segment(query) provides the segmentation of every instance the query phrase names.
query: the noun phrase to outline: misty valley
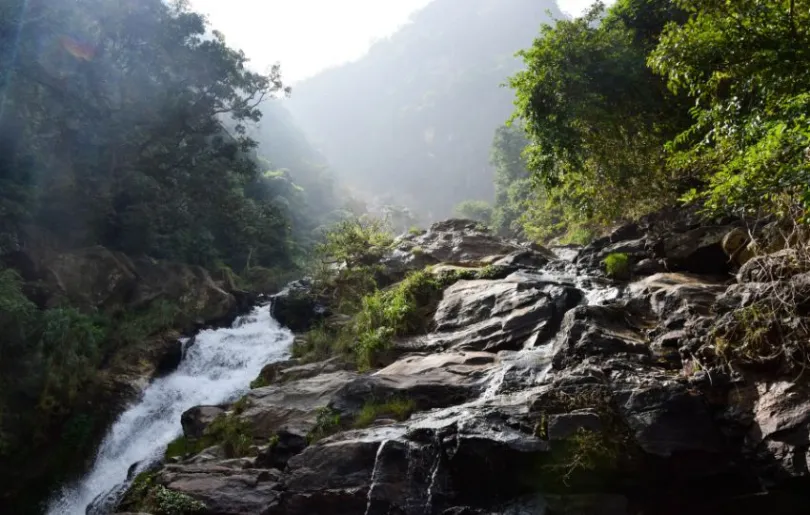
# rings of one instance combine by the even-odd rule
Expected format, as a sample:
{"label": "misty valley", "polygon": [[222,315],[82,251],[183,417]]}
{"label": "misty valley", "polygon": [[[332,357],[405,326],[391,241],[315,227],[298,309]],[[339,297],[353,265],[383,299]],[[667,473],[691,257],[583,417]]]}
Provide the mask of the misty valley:
{"label": "misty valley", "polygon": [[810,144],[810,1],[586,0],[217,1],[193,0],[0,0],[0,514],[34,515],[805,515],[810,502]]}

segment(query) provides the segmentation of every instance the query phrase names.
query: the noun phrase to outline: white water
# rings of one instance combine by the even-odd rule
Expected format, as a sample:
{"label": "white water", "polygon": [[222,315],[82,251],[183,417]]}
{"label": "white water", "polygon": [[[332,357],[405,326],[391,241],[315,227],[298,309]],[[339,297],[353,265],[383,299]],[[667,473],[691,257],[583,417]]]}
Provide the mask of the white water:
{"label": "white water", "polygon": [[375,456],[375,460],[370,480],[370,484],[367,496],[367,504],[364,515],[368,515],[372,505],[374,488],[378,478],[378,468],[380,465],[385,447],[389,440],[382,440]]}
{"label": "white water", "polygon": [[84,515],[89,504],[100,495],[108,493],[127,481],[128,469],[137,462],[139,471],[159,459],[169,443],[181,434],[180,415],[189,408],[199,405],[214,405],[231,401],[246,391],[251,381],[257,377],[265,364],[286,358],[293,338],[290,332],[280,327],[270,314],[270,306],[257,307],[250,315],[239,318],[231,328],[201,331],[176,371],[151,383],[145,390],[140,400],[121,415],[111,428],[100,447],[91,471],[78,483],[66,488],[49,504],[48,515]]}

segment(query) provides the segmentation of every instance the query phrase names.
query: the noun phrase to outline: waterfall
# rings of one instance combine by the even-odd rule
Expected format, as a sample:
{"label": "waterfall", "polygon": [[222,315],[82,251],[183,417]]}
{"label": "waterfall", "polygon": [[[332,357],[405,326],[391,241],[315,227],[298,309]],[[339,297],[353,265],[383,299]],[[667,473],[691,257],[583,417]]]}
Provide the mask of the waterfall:
{"label": "waterfall", "polygon": [[128,480],[128,470],[137,463],[135,472],[141,471],[161,458],[166,446],[182,433],[180,419],[183,412],[197,405],[215,405],[232,401],[247,391],[250,382],[257,377],[264,365],[287,358],[293,337],[271,317],[269,304],[255,308],[249,315],[241,317],[229,328],[202,331],[196,335],[193,345],[188,348],[180,365],[173,373],[153,381],[144,391],[140,399],[125,411],[112,426],[100,446],[90,472],[78,482],[62,489],[49,504],[47,515],[85,515],[91,502],[97,507],[100,500],[102,507],[92,509],[93,515],[103,515],[113,508]]}

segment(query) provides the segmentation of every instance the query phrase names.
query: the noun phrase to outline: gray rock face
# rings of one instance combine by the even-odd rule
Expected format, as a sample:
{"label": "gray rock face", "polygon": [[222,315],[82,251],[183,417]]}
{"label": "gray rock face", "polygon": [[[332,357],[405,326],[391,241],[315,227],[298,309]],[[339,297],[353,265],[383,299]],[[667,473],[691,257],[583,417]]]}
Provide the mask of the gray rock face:
{"label": "gray rock face", "polygon": [[338,390],[358,377],[354,372],[340,371],[308,378],[251,390],[247,396],[249,407],[240,415],[243,419],[249,421],[256,439],[265,441],[276,433],[282,432],[305,437],[316,424],[318,409],[327,406]]}
{"label": "gray rock face", "polygon": [[765,382],[755,385],[757,397],[753,407],[753,422],[748,435],[749,443],[761,457],[783,477],[810,477],[808,466],[810,455],[810,387],[805,384],[797,384],[791,381],[782,380],[771,383]]}
{"label": "gray rock face", "polygon": [[250,468],[250,463],[237,460],[208,464],[200,464],[168,465],[160,474],[158,480],[168,489],[185,494],[204,503],[207,507],[206,512],[224,515],[260,515],[269,513],[269,508],[279,496],[278,487],[281,475],[275,471],[255,469]]}
{"label": "gray rock face", "polygon": [[436,331],[431,336],[431,343],[438,348],[493,351],[520,348],[532,334],[548,332],[558,323],[564,312],[581,300],[581,293],[574,287],[545,282],[540,278],[513,274],[505,279],[494,281],[481,280],[457,282],[446,290],[434,316]]}
{"label": "gray rock face", "polygon": [[554,342],[553,360],[554,368],[562,370],[589,356],[599,356],[634,355],[644,357],[649,355],[649,346],[643,334],[635,327],[627,322],[624,311],[618,308],[599,306],[580,306],[566,313],[561,328]]}
{"label": "gray rock face", "polygon": [[681,269],[697,273],[716,274],[726,273],[731,269],[732,265],[722,246],[722,241],[731,228],[727,226],[703,226],[681,233],[677,233],[665,238],[663,242],[663,255],[670,268]]}
{"label": "gray rock face", "polygon": [[[530,249],[507,241],[494,235],[476,221],[455,219],[435,223],[425,232],[413,235],[406,235],[397,239],[392,250],[382,261],[387,276],[397,279],[402,277],[409,271],[422,269],[429,265],[441,263],[473,265],[484,263],[494,257],[500,258],[515,253],[522,253]],[[534,260],[541,259],[543,252],[534,252]],[[525,254],[515,259],[529,259]],[[544,251],[547,259],[553,255]]]}
{"label": "gray rock face", "polygon": [[[720,242],[733,224],[702,225],[695,216],[666,213],[621,228],[582,250],[574,261],[498,239],[470,221],[453,220],[435,225],[425,233],[401,238],[386,262],[391,278],[418,265],[441,263],[438,270],[494,264],[509,275],[499,279],[459,281],[445,289],[428,333],[395,340],[396,360],[384,368],[362,374],[346,371],[339,361],[267,367],[269,386],[252,390],[241,418],[251,424],[257,457],[228,461],[214,448],[180,464],[166,466],[159,477],[167,487],[205,501],[213,513],[311,514],[576,515],[699,515],[799,515],[810,503],[806,482],[810,477],[810,380],[777,367],[746,368],[721,357],[716,333],[739,318],[738,310],[789,293],[796,309],[779,324],[798,327],[810,321],[810,272],[792,265],[788,252],[748,261],[735,279]],[[612,252],[625,252],[635,265],[631,282],[604,279],[601,260]],[[391,421],[387,414],[356,424],[360,412],[393,401],[405,401],[414,411]],[[324,407],[340,421],[315,442],[306,441]],[[201,406],[183,418],[189,432],[199,431],[216,412]],[[798,338],[793,338],[790,349],[808,349]]]}
{"label": "gray rock face", "polygon": [[438,354],[408,356],[371,375],[357,378],[344,386],[336,393],[331,406],[344,415],[354,415],[369,401],[383,402],[393,399],[407,400],[413,402],[418,410],[424,410],[460,404],[476,397],[482,393],[490,373],[496,367],[496,356],[490,353],[480,352],[451,352]]}

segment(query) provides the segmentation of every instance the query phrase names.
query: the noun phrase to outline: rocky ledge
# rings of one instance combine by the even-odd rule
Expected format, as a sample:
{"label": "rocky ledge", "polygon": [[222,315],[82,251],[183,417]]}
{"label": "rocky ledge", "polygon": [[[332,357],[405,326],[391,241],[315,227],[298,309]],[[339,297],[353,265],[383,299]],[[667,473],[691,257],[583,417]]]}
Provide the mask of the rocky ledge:
{"label": "rocky ledge", "polygon": [[[173,459],[135,483],[119,510],[142,510],[144,495],[169,499],[174,513],[291,515],[330,514],[574,514],[578,515],[705,514],[806,514],[809,499],[810,399],[806,373],[810,295],[810,268],[797,249],[741,259],[738,253],[745,237],[729,248],[742,229],[733,223],[706,224],[681,214],[656,216],[622,228],[571,256],[501,240],[466,220],[442,222],[423,234],[401,237],[384,263],[392,277],[428,265],[467,267],[498,264],[494,277],[459,281],[448,287],[434,313],[431,332],[398,343],[391,365],[361,374],[337,360],[304,364],[292,360],[266,369],[263,384],[234,406],[195,408],[182,417],[187,438],[199,438],[217,419],[237,436]],[[622,254],[622,268],[607,278],[603,263],[610,254]]]}

